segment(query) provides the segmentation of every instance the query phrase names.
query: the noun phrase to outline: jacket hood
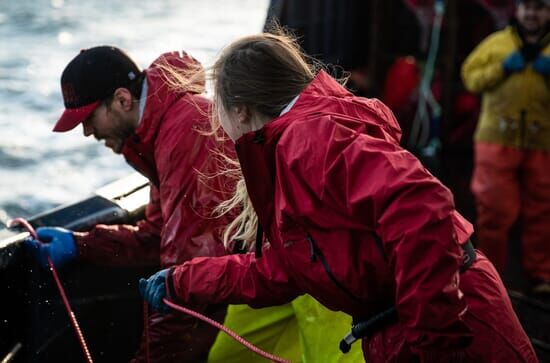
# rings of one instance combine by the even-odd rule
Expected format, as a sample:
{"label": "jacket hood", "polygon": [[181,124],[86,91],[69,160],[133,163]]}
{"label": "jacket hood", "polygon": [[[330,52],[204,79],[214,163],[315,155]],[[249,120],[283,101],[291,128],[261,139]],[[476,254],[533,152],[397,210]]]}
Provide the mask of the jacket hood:
{"label": "jacket hood", "polygon": [[145,109],[141,121],[135,133],[139,136],[142,142],[154,137],[155,133],[158,128],[158,124],[172,104],[187,93],[204,93],[205,81],[204,77],[197,79],[194,85],[197,89],[186,91],[177,89],[171,84],[172,78],[169,72],[173,71],[179,74],[184,75],[203,71],[202,65],[195,59],[183,51],[179,52],[176,51],[163,54],[153,62],[149,68],[145,71],[148,89]]}
{"label": "jacket hood", "polygon": [[157,173],[154,161],[154,143],[165,115],[176,101],[189,94],[203,93],[205,82],[204,77],[196,80],[194,90],[185,91],[176,89],[171,83],[170,70],[183,75],[202,71],[202,65],[195,59],[183,51],[174,51],[160,55],[145,71],[147,86],[146,104],[140,123],[134,134],[126,140],[122,152],[129,164],[151,180],[155,184],[157,184]]}

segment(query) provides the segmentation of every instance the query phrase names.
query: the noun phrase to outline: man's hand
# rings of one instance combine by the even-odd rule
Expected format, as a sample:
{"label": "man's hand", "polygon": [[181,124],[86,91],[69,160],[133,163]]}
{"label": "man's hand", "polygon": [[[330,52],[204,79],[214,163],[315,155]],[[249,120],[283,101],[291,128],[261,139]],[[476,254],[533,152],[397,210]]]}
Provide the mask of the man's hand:
{"label": "man's hand", "polygon": [[75,241],[72,232],[66,229],[57,227],[41,227],[37,229],[37,233],[39,240],[29,239],[25,240],[25,244],[31,251],[35,258],[43,268],[48,268],[48,256],[52,261],[57,268],[65,265],[75,259],[77,255],[77,251]]}
{"label": "man's hand", "polygon": [[158,312],[165,313],[169,312],[170,308],[162,301],[167,295],[165,282],[168,275],[168,269],[164,269],[154,274],[146,280],[142,278],[139,282],[139,287],[140,293],[144,299],[148,302],[152,309]]}
{"label": "man's hand", "polygon": [[503,60],[502,65],[503,68],[505,72],[509,73],[518,72],[524,69],[525,67],[525,61],[522,54],[518,51],[516,51]]}

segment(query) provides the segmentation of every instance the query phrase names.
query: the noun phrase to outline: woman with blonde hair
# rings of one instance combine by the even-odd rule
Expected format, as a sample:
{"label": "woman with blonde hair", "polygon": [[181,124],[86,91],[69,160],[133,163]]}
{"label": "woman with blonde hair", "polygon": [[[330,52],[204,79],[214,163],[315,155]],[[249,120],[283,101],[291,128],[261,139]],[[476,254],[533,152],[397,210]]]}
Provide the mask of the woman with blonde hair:
{"label": "woman with blonde hair", "polygon": [[[318,71],[308,63],[293,39],[284,35],[260,34],[239,39],[226,48],[214,66],[215,98],[220,124],[234,141],[251,202],[258,217],[256,254],[195,259],[169,270],[166,280],[159,273],[142,282],[145,298],[160,309],[164,295],[179,304],[222,303],[244,303],[259,307],[283,304],[302,294],[310,294],[330,309],[344,311],[359,323],[395,306],[398,318],[384,322],[362,340],[366,362],[537,362],[535,353],[513,310],[505,289],[495,269],[482,254],[474,250],[469,240],[474,228],[455,210],[452,194],[408,152],[399,146],[400,129],[391,111],[378,100],[355,97],[322,70]],[[261,249],[264,233],[271,244]]]}

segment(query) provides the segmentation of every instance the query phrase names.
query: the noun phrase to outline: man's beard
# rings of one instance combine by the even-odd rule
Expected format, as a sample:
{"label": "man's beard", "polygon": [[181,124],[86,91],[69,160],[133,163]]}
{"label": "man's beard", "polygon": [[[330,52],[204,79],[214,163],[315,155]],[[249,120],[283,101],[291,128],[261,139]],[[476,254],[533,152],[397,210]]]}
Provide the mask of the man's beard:
{"label": "man's beard", "polygon": [[535,28],[529,29],[525,27],[522,26],[524,31],[524,34],[527,36],[536,36],[541,35],[542,29],[543,28],[539,26]]}

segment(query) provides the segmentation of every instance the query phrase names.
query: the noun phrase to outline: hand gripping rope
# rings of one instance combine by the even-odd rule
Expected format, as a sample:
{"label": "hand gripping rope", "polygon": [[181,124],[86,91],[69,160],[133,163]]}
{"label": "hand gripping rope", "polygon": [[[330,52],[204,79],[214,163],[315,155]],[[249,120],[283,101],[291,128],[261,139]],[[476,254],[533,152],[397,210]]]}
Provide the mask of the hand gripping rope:
{"label": "hand gripping rope", "polygon": [[[278,363],[289,363],[291,362],[266,352],[255,346],[225,326],[210,318],[195,311],[173,303],[165,298],[163,302],[173,309],[188,314],[213,326],[222,331],[238,342],[246,347],[253,352],[271,361]],[[85,356],[88,363],[93,363],[93,361],[85,340],[75,315],[71,307],[54,265],[48,256],[48,263],[68,314]],[[149,344],[148,305],[145,301],[144,304],[144,332],[146,339],[146,345],[145,350],[146,358],[148,362],[150,353]],[[24,219],[20,218],[16,218],[8,222],[8,227],[12,227],[19,224],[26,228],[33,238],[38,240],[37,234],[33,227]]]}
{"label": "hand gripping rope", "polygon": [[[76,333],[78,339],[82,348],[84,354],[88,363],[93,363],[93,361],[85,340],[75,315],[72,309],[61,282],[57,273],[57,271],[50,257],[48,257],[48,264],[66,309],[70,319],[72,325]],[[34,239],[39,240],[36,232],[32,226],[24,219],[20,218],[16,218],[8,221],[8,227],[12,227],[19,224],[26,228],[31,235]]]}

